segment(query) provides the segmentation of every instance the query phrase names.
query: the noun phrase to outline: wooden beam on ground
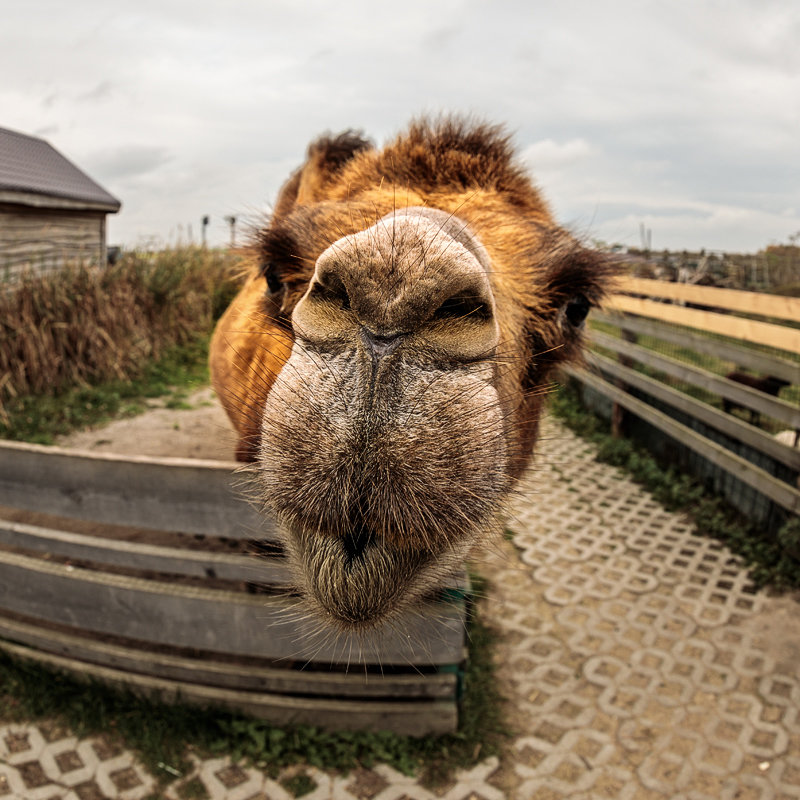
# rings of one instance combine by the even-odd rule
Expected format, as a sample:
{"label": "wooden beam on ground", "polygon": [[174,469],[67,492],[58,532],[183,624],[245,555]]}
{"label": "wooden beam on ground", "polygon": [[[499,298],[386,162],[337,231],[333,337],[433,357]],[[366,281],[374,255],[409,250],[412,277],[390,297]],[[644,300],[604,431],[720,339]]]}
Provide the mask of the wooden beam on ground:
{"label": "wooden beam on ground", "polygon": [[241,484],[246,483],[246,473],[236,473],[236,463],[172,458],[157,458],[91,453],[3,440],[0,444],[0,505],[111,524],[135,526],[157,530],[169,530],[229,537],[276,540],[277,527],[241,497]]}
{"label": "wooden beam on ground", "polygon": [[81,679],[98,680],[111,685],[121,686],[165,702],[182,702],[199,703],[207,707],[228,708],[282,725],[313,725],[328,729],[345,730],[391,731],[401,734],[418,736],[451,732],[457,727],[457,709],[455,700],[412,701],[344,700],[293,697],[259,692],[249,692],[192,684],[182,681],[150,677],[43,653],[23,646],[0,642],[0,648],[15,657],[34,661],[58,670],[67,670]]}
{"label": "wooden beam on ground", "polygon": [[337,634],[308,613],[308,609],[295,598],[228,591],[109,573],[0,550],[0,609],[23,616],[100,634],[120,636],[156,645],[190,648],[243,657],[328,663],[370,663],[388,665],[438,665],[460,663],[465,627],[464,598],[427,603],[415,612],[400,616],[392,625],[364,634]]}
{"label": "wooden beam on ground", "polygon": [[659,340],[690,349],[751,370],[762,375],[771,375],[787,381],[793,385],[800,385],[800,361],[791,361],[765,352],[676,327],[672,325],[641,317],[619,314],[610,314],[594,311],[590,319],[642,335],[650,336]]}
{"label": "wooden beam on ground", "polygon": [[795,322],[800,320],[800,298],[782,296],[778,295],[647,279],[626,277],[616,281],[614,287],[615,291],[683,301],[761,316],[787,320]]}
{"label": "wooden beam on ground", "polygon": [[697,367],[692,366],[616,337],[597,331],[590,331],[590,342],[626,355],[641,363],[645,364],[681,380],[719,395],[778,420],[793,428],[800,428],[800,410],[797,406]]}
{"label": "wooden beam on ground", "polygon": [[795,514],[800,513],[800,491],[775,478],[767,472],[675,420],[625,392],[604,379],[585,370],[566,366],[565,371],[571,376],[621,405],[645,421],[651,424],[753,488],[783,508]]}
{"label": "wooden beam on ground", "polygon": [[168,575],[218,579],[259,584],[288,589],[293,583],[286,560],[282,558],[216,552],[150,545],[59,530],[9,521],[0,518],[0,546],[20,549],[34,553],[45,553],[50,556],[74,561],[89,562],[95,565],[158,573]]}
{"label": "wooden beam on ground", "polygon": [[659,303],[651,300],[635,298],[615,293],[603,303],[604,310],[622,311],[690,327],[784,350],[796,354],[800,354],[800,329],[747,319],[741,317],[698,310],[667,303]]}
{"label": "wooden beam on ground", "polygon": [[406,674],[367,673],[362,664],[354,665],[349,672],[309,670],[254,663],[251,659],[240,661],[218,661],[206,656],[195,658],[99,641],[73,632],[57,631],[0,615],[0,637],[49,654],[144,675],[224,688],[305,696],[372,698],[404,698],[453,699],[456,694],[456,675],[451,672],[427,674],[411,671]]}

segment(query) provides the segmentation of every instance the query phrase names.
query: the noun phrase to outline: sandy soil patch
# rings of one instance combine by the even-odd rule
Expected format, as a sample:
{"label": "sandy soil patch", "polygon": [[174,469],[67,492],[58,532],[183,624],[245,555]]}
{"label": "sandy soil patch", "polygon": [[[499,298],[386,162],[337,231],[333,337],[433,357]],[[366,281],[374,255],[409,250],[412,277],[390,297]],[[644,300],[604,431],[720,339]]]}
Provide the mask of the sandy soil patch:
{"label": "sandy soil patch", "polygon": [[114,421],[101,427],[76,432],[59,438],[57,442],[58,446],[92,451],[164,457],[180,457],[222,460],[233,460],[236,436],[212,389],[208,387],[194,393],[187,398],[188,409],[171,409],[163,407],[163,402],[155,401],[152,408],[138,416]]}

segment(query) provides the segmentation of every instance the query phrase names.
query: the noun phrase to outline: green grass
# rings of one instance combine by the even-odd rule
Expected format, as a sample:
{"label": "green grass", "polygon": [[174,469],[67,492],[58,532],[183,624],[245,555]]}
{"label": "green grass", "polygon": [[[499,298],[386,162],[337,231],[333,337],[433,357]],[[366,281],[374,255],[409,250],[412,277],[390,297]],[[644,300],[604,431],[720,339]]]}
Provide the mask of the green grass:
{"label": "green grass", "polygon": [[177,789],[177,793],[181,800],[206,800],[210,797],[203,783],[203,781],[196,777],[186,782]]}
{"label": "green grass", "polygon": [[654,498],[669,510],[685,512],[694,522],[698,532],[721,541],[740,557],[749,568],[750,577],[757,586],[770,586],[779,590],[792,590],[800,588],[800,562],[791,553],[800,558],[800,524],[795,520],[787,522],[774,540],[766,539],[761,531],[722,499],[706,491],[694,478],[658,461],[652,454],[627,439],[612,436],[608,424],[584,408],[574,384],[568,383],[555,395],[550,407],[553,413],[576,433],[597,447],[597,460],[621,468],[653,494]]}
{"label": "green grass", "polygon": [[[0,654],[0,722],[54,719],[79,737],[104,733],[118,740],[124,746],[136,751],[150,772],[166,784],[187,773],[189,750],[202,756],[228,754],[236,762],[250,763],[276,777],[280,768],[294,764],[310,765],[325,769],[345,770],[383,762],[407,774],[418,773],[432,786],[447,779],[456,768],[472,766],[480,759],[499,753],[508,736],[503,719],[503,703],[496,686],[492,658],[493,634],[475,613],[469,625],[469,660],[465,674],[458,732],[449,735],[415,738],[388,733],[330,732],[307,726],[281,729],[266,722],[214,709],[152,702],[127,691],[111,689],[99,683],[86,683],[66,674],[45,669],[36,664]],[[311,790],[298,778],[291,783],[296,796]],[[183,787],[189,797],[196,797],[197,788],[189,782]],[[480,594],[486,589],[477,581]]]}
{"label": "green grass", "polygon": [[147,401],[154,398],[167,397],[166,404],[168,408],[188,408],[186,400],[189,393],[208,384],[207,358],[209,337],[203,336],[183,345],[167,349],[161,358],[144,366],[139,376],[127,381],[109,381],[94,386],[90,385],[75,387],[50,395],[31,395],[13,398],[5,403],[5,417],[0,417],[0,438],[43,444],[52,444],[57,436],[88,427],[99,425],[112,419],[133,416],[147,410]]}

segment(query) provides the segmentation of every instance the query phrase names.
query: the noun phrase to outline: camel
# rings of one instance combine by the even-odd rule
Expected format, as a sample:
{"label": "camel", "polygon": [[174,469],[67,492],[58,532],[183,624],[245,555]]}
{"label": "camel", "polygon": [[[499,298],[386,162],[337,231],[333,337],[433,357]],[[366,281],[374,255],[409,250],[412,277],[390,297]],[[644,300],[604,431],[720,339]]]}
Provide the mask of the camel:
{"label": "camel", "polygon": [[381,149],[354,131],[320,137],[309,146],[306,159],[281,188],[269,222],[254,235],[250,277],[216,327],[209,356],[213,385],[239,436],[237,459],[255,462],[259,491],[266,507],[277,519],[300,592],[313,612],[336,630],[360,631],[388,623],[446,581],[472,551],[492,539],[516,483],[530,461],[544,404],[559,364],[580,359],[584,320],[614,272],[608,261],[558,225],[515,154],[503,127],[458,118],[420,119]]}

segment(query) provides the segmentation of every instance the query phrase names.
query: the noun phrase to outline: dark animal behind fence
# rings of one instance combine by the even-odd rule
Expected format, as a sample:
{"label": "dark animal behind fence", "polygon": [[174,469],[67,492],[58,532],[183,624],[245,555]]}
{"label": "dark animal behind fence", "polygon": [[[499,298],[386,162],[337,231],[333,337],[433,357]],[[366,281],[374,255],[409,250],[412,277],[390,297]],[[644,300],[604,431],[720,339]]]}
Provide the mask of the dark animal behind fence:
{"label": "dark animal behind fence", "polygon": [[[780,390],[790,385],[788,381],[772,376],[760,377],[737,371],[727,373],[726,378],[775,397],[779,395]],[[733,409],[744,409],[744,406],[728,398],[723,398],[723,406],[725,413],[732,413]],[[750,417],[750,423],[756,425],[760,422],[760,413],[753,409],[749,409]]]}

